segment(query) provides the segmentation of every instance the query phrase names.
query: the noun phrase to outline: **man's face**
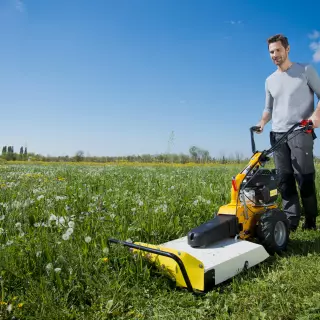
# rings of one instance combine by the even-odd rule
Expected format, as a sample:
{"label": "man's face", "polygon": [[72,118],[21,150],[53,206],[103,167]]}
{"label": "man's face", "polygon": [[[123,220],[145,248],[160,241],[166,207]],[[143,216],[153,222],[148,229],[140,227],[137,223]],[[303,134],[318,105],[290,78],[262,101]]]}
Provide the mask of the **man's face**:
{"label": "man's face", "polygon": [[283,46],[280,41],[276,41],[278,42],[272,43],[269,46],[269,50],[270,56],[274,63],[278,66],[282,65],[286,60],[288,58],[289,46],[286,50]]}

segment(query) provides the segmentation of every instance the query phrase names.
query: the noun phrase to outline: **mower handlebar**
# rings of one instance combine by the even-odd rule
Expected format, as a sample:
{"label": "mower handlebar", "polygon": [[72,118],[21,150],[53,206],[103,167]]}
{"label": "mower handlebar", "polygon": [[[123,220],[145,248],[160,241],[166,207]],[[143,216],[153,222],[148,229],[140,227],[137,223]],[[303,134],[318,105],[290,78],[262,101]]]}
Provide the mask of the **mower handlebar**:
{"label": "mower handlebar", "polygon": [[261,127],[259,126],[252,126],[250,129],[251,133],[252,132],[256,131],[257,132],[261,130]]}
{"label": "mower handlebar", "polygon": [[[313,124],[312,120],[302,120],[291,127],[276,144],[268,150],[265,152],[268,154],[274,151],[278,146],[280,144],[287,138],[289,134],[293,132],[296,128],[301,127],[301,131],[302,130],[308,133],[312,133],[313,131]],[[254,153],[257,151],[255,147],[254,134],[254,132],[259,132],[261,128],[260,126],[253,126],[250,128],[251,138],[252,152]]]}

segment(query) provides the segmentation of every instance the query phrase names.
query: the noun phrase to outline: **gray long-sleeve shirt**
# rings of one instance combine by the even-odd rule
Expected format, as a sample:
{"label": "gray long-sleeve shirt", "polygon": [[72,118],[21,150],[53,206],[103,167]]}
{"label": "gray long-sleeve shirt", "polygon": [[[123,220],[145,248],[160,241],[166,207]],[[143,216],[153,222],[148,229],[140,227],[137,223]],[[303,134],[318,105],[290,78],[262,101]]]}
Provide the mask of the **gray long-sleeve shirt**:
{"label": "gray long-sleeve shirt", "polygon": [[318,101],[320,101],[320,78],[313,66],[308,64],[293,63],[291,67],[286,71],[284,72],[277,70],[266,79],[265,86],[266,96],[264,112],[272,113],[272,130],[276,132],[286,132],[296,123],[304,119],[308,119],[312,114],[314,110],[314,93],[318,97]]}

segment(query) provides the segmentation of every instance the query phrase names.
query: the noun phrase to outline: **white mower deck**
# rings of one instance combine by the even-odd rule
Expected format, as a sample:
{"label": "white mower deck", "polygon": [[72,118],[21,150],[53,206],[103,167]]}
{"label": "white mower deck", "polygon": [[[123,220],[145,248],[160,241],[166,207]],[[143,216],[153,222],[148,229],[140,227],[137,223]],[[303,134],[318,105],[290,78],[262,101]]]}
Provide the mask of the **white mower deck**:
{"label": "white mower deck", "polygon": [[214,284],[216,285],[238,274],[244,270],[256,265],[260,263],[269,257],[269,255],[263,246],[249,241],[239,239],[231,238],[220,241],[206,247],[192,248],[188,243],[186,236],[160,245],[162,249],[169,248],[184,252],[189,254],[203,263],[204,270],[206,281],[213,281],[207,277],[214,277]]}

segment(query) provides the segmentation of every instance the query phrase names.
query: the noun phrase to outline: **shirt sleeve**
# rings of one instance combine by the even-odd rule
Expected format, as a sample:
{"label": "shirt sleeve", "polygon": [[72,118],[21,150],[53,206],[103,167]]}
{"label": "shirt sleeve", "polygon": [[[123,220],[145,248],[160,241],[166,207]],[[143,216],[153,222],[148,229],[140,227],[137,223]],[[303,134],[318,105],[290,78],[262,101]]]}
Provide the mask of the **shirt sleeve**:
{"label": "shirt sleeve", "polygon": [[264,112],[267,112],[271,114],[273,109],[273,104],[274,100],[268,88],[268,84],[266,80],[265,83],[265,105]]}
{"label": "shirt sleeve", "polygon": [[319,102],[320,100],[320,78],[317,72],[313,66],[311,65],[307,65],[306,68],[306,75],[309,87],[311,88],[318,98]]}

